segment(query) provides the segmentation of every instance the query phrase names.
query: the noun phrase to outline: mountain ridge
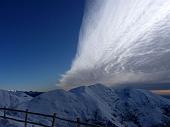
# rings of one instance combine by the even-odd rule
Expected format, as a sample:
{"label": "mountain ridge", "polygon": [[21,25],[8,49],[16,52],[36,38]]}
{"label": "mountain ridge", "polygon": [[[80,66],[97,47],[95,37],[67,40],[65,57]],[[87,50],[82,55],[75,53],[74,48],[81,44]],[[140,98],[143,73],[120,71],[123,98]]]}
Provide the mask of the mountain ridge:
{"label": "mountain ridge", "polygon": [[[81,86],[67,91],[59,89],[43,93],[23,103],[17,105],[16,109],[23,109],[23,110],[27,109],[32,112],[35,112],[49,114],[57,113],[57,116],[68,119],[75,120],[75,118],[80,117],[81,122],[86,122],[95,124],[99,124],[103,126],[110,127],[153,127],[170,127],[170,100],[154,94],[148,91],[139,89],[131,88],[113,88],[107,87],[101,84],[96,84],[89,86]],[[33,121],[35,120],[41,122],[45,124],[50,124],[50,119],[39,118],[34,116],[30,116],[29,119]],[[66,123],[61,122],[64,127],[71,127],[75,125]],[[13,116],[22,117],[24,115],[19,114]],[[59,126],[60,122],[57,122],[56,125]]]}

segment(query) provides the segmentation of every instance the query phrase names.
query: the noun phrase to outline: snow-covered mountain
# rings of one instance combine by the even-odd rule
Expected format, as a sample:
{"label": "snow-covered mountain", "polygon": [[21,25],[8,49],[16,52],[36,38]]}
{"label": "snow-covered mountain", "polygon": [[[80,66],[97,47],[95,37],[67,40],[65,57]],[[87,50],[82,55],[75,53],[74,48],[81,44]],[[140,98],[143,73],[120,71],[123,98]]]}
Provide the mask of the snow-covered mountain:
{"label": "snow-covered mountain", "polygon": [[10,108],[14,108],[21,104],[26,102],[32,99],[32,97],[24,93],[25,92],[17,91],[13,92],[13,91],[0,90],[0,107],[4,107],[5,106]]}
{"label": "snow-covered mountain", "polygon": [[[62,90],[56,90],[44,93],[28,101],[19,104],[16,108],[20,109],[24,109],[28,108],[30,111],[42,113],[49,114],[57,113],[57,116],[75,120],[76,117],[80,117],[81,121],[90,123],[94,123],[99,124],[103,126],[110,127],[115,127],[113,126],[120,127],[170,127],[170,100],[164,98],[144,90],[139,89],[127,88],[116,89],[107,87],[99,84],[96,85],[79,87],[68,91]],[[43,123],[50,124],[50,120],[46,118],[40,118],[32,115],[29,119]],[[58,126],[62,124],[66,127],[76,126],[74,124],[64,123],[58,119],[56,123]],[[15,114],[15,117],[23,117],[19,114]]]}
{"label": "snow-covered mountain", "polygon": [[[0,106],[1,108],[5,107],[10,108],[14,108],[14,109],[18,107],[20,105],[27,102],[28,100],[29,102],[32,98],[32,97],[28,95],[23,92],[19,91],[14,91],[16,92],[12,91],[0,90]],[[0,119],[0,127],[22,127],[23,124],[8,120]],[[3,113],[0,109],[0,114],[2,117]],[[7,114],[9,114],[8,116],[13,113],[8,112],[10,113],[7,112]]]}

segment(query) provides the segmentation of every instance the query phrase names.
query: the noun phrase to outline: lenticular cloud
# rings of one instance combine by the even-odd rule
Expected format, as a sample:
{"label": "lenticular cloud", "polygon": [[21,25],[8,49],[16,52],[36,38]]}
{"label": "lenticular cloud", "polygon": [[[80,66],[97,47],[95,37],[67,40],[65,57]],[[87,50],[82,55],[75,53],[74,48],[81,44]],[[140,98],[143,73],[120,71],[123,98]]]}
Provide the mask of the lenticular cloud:
{"label": "lenticular cloud", "polygon": [[112,84],[112,85],[116,84],[136,82],[169,82],[170,76],[170,0],[88,0],[80,32],[77,53],[70,69],[62,77],[60,81],[61,85],[65,87],[74,87],[80,85],[88,85],[97,83],[101,83],[109,85]]}

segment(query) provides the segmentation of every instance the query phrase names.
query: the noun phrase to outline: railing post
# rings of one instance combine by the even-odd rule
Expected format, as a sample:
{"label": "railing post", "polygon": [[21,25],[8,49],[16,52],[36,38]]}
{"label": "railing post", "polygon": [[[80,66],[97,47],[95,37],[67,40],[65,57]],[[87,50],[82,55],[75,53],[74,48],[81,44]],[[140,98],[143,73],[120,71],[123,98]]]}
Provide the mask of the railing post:
{"label": "railing post", "polygon": [[4,105],[4,119],[6,119],[6,107]]}
{"label": "railing post", "polygon": [[27,123],[28,115],[28,109],[26,109],[25,116],[25,127],[27,127]]}
{"label": "railing post", "polygon": [[55,123],[56,113],[53,114],[52,127],[56,126],[55,125]]}
{"label": "railing post", "polygon": [[77,127],[80,127],[80,118],[77,117]]}

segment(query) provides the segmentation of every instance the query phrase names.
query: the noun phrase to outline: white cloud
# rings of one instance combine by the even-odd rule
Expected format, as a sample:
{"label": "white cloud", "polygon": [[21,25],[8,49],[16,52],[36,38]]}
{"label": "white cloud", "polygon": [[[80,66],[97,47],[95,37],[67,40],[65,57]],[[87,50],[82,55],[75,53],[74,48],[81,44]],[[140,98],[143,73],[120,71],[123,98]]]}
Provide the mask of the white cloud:
{"label": "white cloud", "polygon": [[80,33],[78,50],[70,70],[64,74],[60,82],[62,86],[69,87],[74,87],[80,85],[88,85],[96,83],[113,84],[117,84],[125,82],[148,82],[146,81],[158,82],[163,80],[167,80],[170,70],[170,4],[170,0],[104,0],[97,0],[88,3],[86,9]]}

